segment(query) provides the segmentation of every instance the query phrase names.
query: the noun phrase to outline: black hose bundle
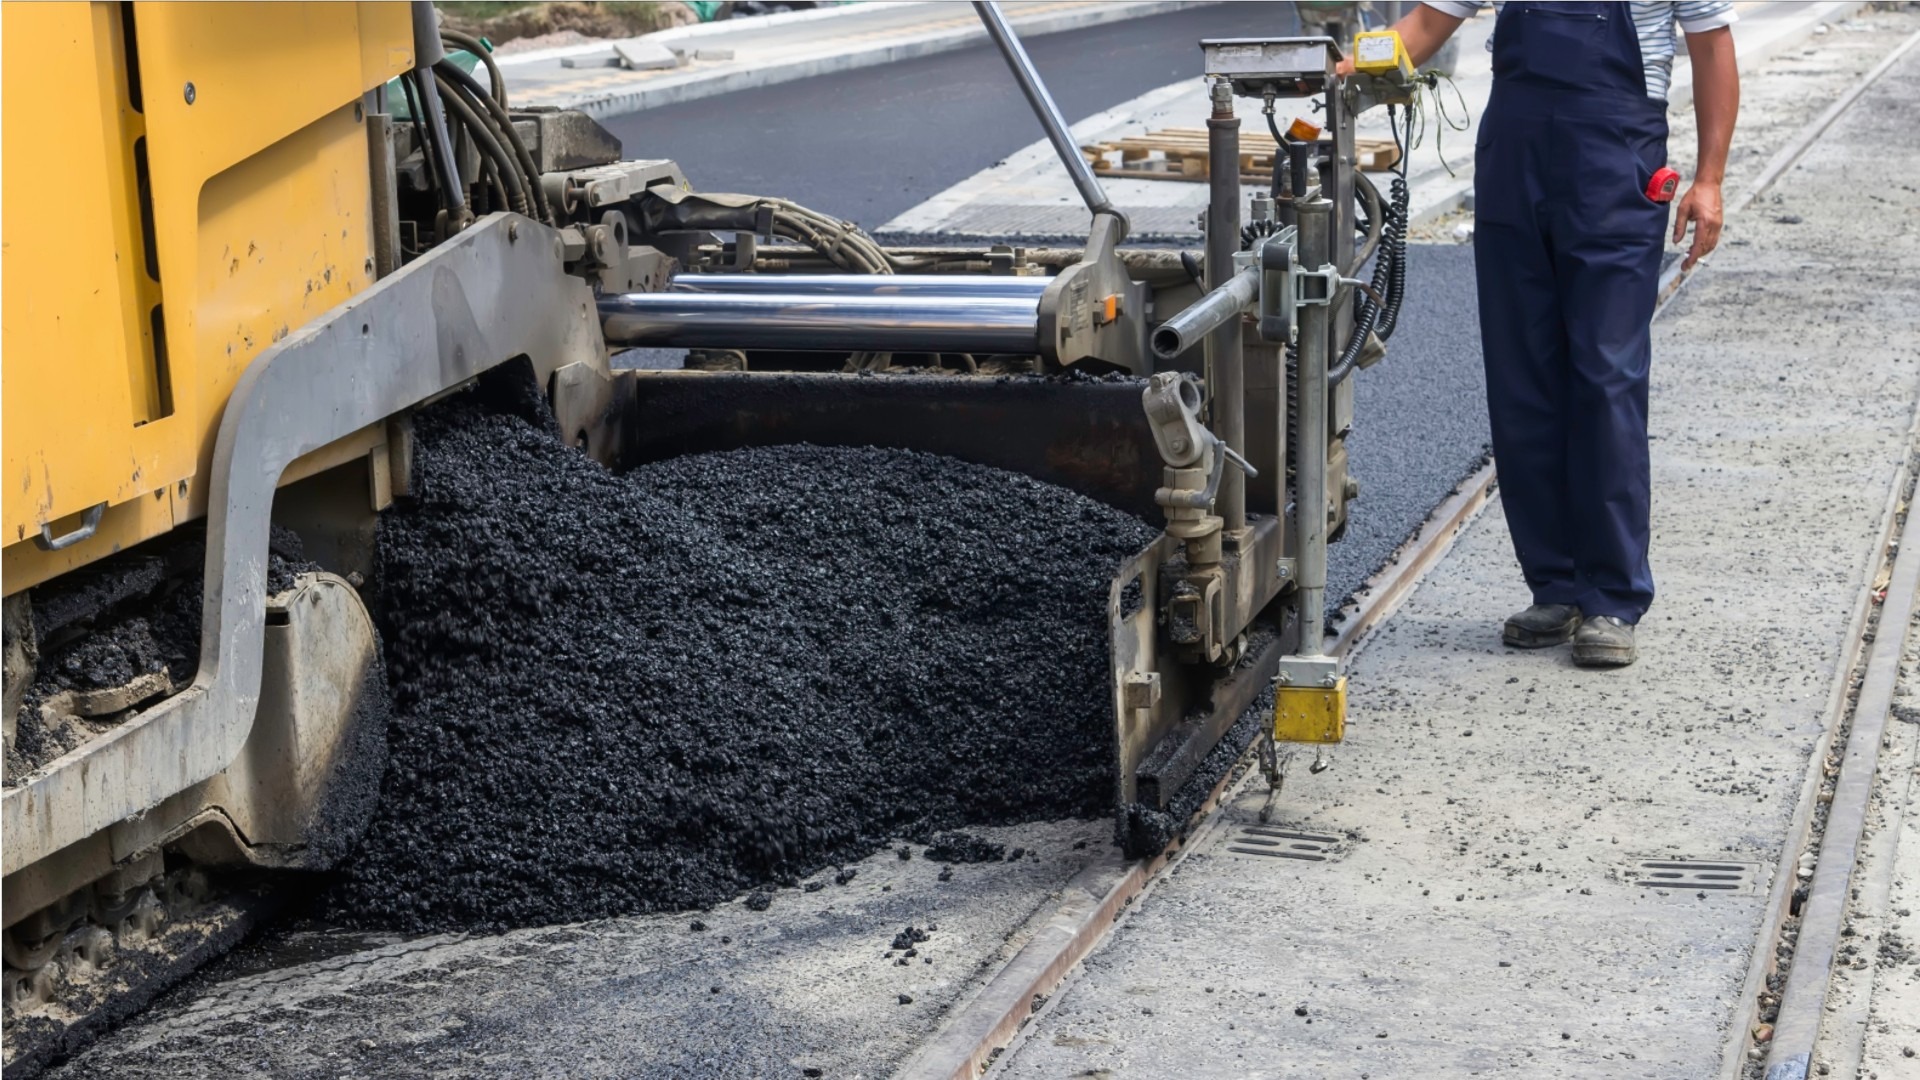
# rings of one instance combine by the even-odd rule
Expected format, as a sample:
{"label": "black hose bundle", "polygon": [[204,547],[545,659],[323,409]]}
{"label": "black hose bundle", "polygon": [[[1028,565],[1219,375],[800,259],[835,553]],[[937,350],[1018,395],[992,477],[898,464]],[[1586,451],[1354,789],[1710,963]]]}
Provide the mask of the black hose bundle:
{"label": "black hose bundle", "polygon": [[1389,339],[1394,332],[1406,285],[1407,233],[1409,190],[1404,178],[1396,176],[1391,186],[1375,260],[1370,291],[1365,291],[1355,315],[1354,331],[1339,359],[1329,371],[1329,383],[1336,384],[1346,378],[1357,365],[1370,335],[1382,341]]}
{"label": "black hose bundle", "polygon": [[[485,43],[464,33],[442,30],[444,47],[469,51],[487,68],[491,87],[486,87],[447,57],[414,73],[420,79],[419,92],[437,92],[448,122],[450,135],[462,135],[480,152],[480,181],[490,190],[497,205],[554,226],[559,224],[540,180],[540,169],[515,127],[506,100],[506,84]],[[444,176],[430,144],[434,138],[411,79],[401,80],[411,112],[429,149],[427,158],[433,184],[443,192],[458,190],[463,178]]]}

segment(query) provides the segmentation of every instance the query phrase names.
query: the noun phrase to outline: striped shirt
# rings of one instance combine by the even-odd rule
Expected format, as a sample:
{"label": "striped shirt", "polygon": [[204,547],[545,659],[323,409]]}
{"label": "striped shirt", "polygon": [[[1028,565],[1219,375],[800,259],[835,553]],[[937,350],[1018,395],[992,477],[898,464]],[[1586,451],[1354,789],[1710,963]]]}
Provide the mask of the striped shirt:
{"label": "striped shirt", "polygon": [[[1635,1],[1629,4],[1640,48],[1649,97],[1665,102],[1671,81],[1671,70],[1678,46],[1675,24],[1686,33],[1699,33],[1731,25],[1737,20],[1732,3],[1725,0],[1661,0],[1650,2]],[[1467,18],[1490,6],[1497,11],[1502,5],[1501,0],[1422,0],[1429,6],[1454,17]]]}

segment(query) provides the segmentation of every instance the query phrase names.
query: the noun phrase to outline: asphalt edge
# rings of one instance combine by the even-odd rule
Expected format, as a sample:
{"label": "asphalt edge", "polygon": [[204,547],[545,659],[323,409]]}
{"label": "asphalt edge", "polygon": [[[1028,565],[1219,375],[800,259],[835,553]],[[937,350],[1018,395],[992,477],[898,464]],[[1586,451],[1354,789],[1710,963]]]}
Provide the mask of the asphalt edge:
{"label": "asphalt edge", "polygon": [[[636,37],[661,44],[720,35],[732,30],[760,30],[787,25],[816,22],[886,9],[929,3],[934,0],[865,0],[861,3],[806,10],[777,12],[763,15],[670,27]],[[611,38],[510,54],[497,58],[497,64],[504,68],[611,51],[619,40]]]}
{"label": "asphalt edge", "polygon": [[[943,53],[989,40],[983,27],[970,26],[912,36],[846,52],[789,61],[750,69],[737,68],[690,80],[556,102],[560,107],[579,111],[600,121],[666,105]],[[1130,19],[1154,16],[1210,4],[1218,0],[1142,0],[1138,2],[1107,4],[1032,16],[1014,23],[1014,29],[1024,39]]]}
{"label": "asphalt edge", "polygon": [[1359,653],[1376,629],[1385,623],[1414,592],[1429,570],[1447,555],[1460,534],[1478,518],[1493,496],[1498,474],[1491,456],[1471,473],[1428,516],[1418,530],[1390,555],[1385,565],[1367,578],[1354,593],[1365,598],[1342,605],[1333,617],[1341,623],[1328,652],[1340,657]]}

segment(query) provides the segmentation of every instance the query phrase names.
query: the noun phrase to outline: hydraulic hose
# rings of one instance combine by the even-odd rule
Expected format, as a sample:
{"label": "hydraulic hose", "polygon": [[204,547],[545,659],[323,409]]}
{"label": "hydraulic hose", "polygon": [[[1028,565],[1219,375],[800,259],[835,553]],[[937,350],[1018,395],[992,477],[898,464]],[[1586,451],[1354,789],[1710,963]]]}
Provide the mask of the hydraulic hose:
{"label": "hydraulic hose", "polygon": [[1278,128],[1274,113],[1269,102],[1269,107],[1264,110],[1265,121],[1275,145],[1275,149],[1271,171],[1269,196],[1277,202],[1281,199],[1282,173],[1281,166],[1287,155],[1287,141],[1282,136]]}
{"label": "hydraulic hose", "polygon": [[488,68],[493,97],[503,106],[507,104],[507,89],[503,74],[485,44],[477,38],[442,26],[439,33],[443,40],[449,42],[475,55],[478,60]]}
{"label": "hydraulic hose", "polygon": [[537,219],[550,224],[557,224],[540,178],[538,166],[518,134],[504,100],[486,92],[472,76],[450,61],[444,61],[436,67],[436,72],[452,81],[488,113],[518,165],[523,184],[529,191],[529,201],[537,211]]}
{"label": "hydraulic hose", "polygon": [[524,180],[518,164],[509,156],[487,123],[483,121],[453,83],[442,74],[440,68],[452,66],[444,63],[435,69],[435,77],[442,99],[453,115],[479,145],[482,151],[495,165],[507,187],[513,210],[521,214],[531,216],[532,205],[526,192]]}
{"label": "hydraulic hose", "polygon": [[1408,187],[1403,179],[1396,177],[1391,186],[1391,202],[1385,210],[1377,244],[1378,256],[1375,261],[1370,290],[1363,290],[1352,335],[1337,361],[1329,370],[1329,383],[1335,385],[1348,377],[1355,368],[1370,336],[1376,336],[1383,341],[1390,337],[1395,327],[1405,287],[1406,227],[1408,204]]}

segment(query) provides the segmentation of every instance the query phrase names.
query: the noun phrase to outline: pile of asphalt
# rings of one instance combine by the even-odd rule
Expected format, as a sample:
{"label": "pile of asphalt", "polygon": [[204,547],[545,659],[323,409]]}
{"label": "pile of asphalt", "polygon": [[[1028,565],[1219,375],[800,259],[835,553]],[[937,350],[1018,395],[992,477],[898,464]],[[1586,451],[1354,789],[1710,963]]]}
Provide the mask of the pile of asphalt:
{"label": "pile of asphalt", "polygon": [[914,452],[793,445],[687,456],[614,474],[560,441],[537,398],[499,378],[479,392],[451,398],[418,417],[414,495],[383,518],[378,544],[381,623],[394,702],[390,762],[376,819],[323,906],[326,917],[353,925],[408,930],[526,926],[708,905],[868,855],[896,837],[927,837],[941,828],[1111,814],[1112,752],[1105,604],[1114,568],[1157,535],[1141,522],[1077,494],[1007,472]]}

